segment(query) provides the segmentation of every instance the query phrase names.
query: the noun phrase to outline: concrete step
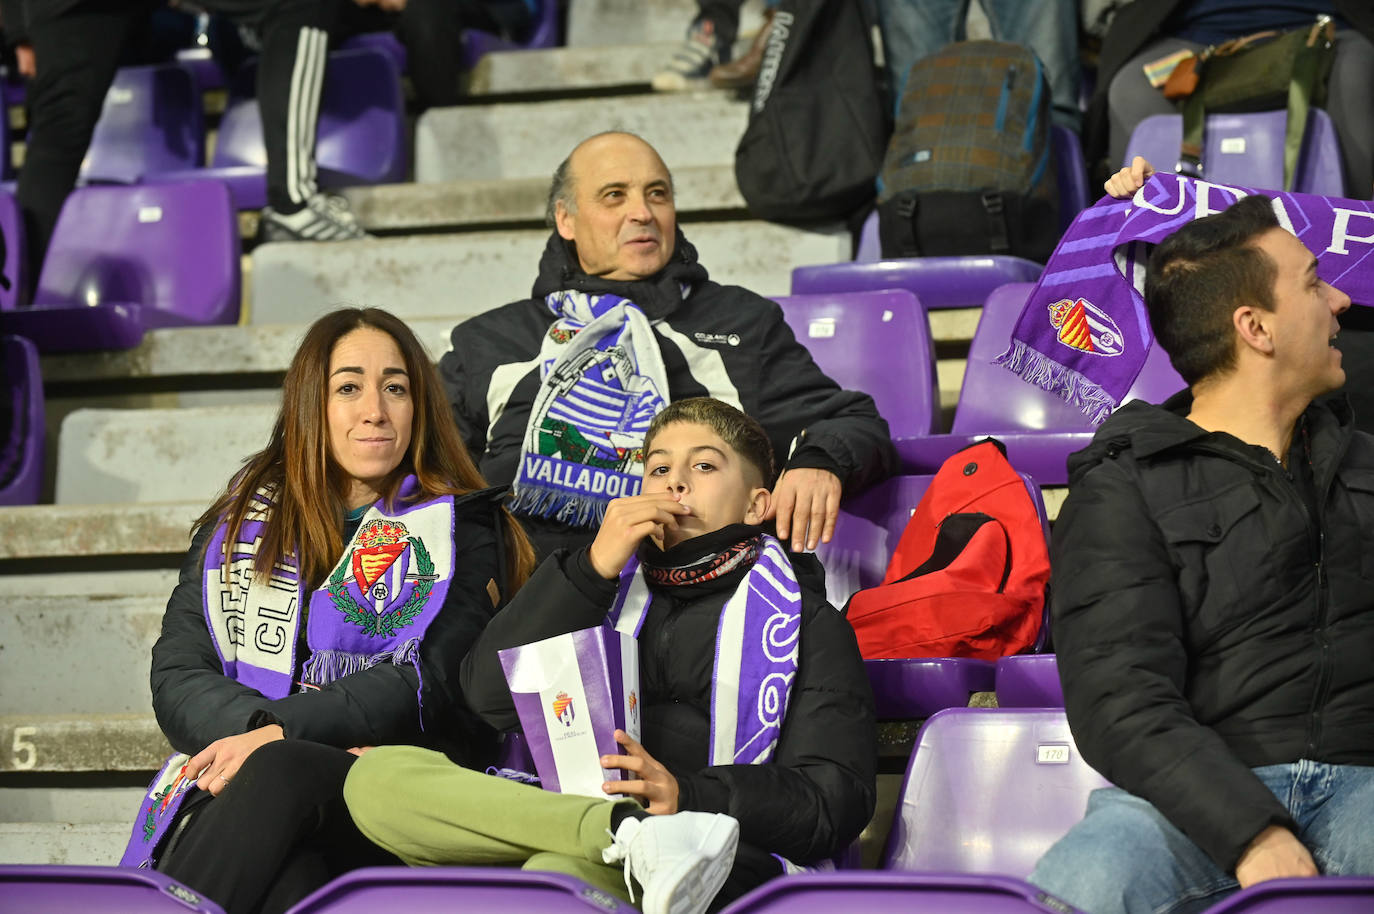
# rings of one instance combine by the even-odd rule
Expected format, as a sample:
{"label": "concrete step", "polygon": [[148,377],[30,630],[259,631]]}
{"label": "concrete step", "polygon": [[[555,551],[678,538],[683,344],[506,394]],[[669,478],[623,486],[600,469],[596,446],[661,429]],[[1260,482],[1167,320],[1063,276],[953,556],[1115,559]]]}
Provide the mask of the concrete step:
{"label": "concrete step", "polygon": [[[603,47],[563,47],[523,51],[493,53],[482,58],[469,76],[468,94],[477,97],[489,97],[514,94],[551,93],[566,95],[575,92],[635,89],[648,92],[653,77],[672,56],[682,42],[682,28],[668,41],[611,48]],[[614,104],[614,98],[607,98],[605,104]]]}
{"label": "concrete step", "polygon": [[546,182],[574,146],[587,136],[611,129],[637,133],[655,147],[669,168],[733,165],[735,148],[747,122],[748,103],[724,91],[705,90],[667,95],[659,94],[440,108],[428,110],[417,120],[415,142],[415,175],[418,182],[542,177]]}
{"label": "concrete step", "polygon": [[137,772],[157,770],[172,751],[149,709],[138,713],[104,714],[0,715],[0,772]]}
{"label": "concrete step", "polygon": [[23,787],[19,788],[0,788],[0,823],[61,823],[75,825],[103,824],[125,820],[131,825],[144,793],[142,787],[88,787],[40,788]]}
{"label": "concrete step", "polygon": [[[11,596],[0,602],[0,690],[6,709],[30,715],[146,713],[151,706],[148,669],[151,649],[159,633],[165,607],[176,580],[158,593]],[[0,744],[0,753],[12,749],[9,743]]]}
{"label": "concrete step", "polygon": [[126,821],[81,824],[38,822],[0,822],[0,859],[9,864],[54,864],[111,866],[118,864],[131,833],[133,819],[137,811],[136,805]]}
{"label": "concrete step", "polygon": [[[407,319],[477,312],[528,296],[549,234],[544,229],[387,238],[323,244],[285,243],[264,245],[255,251],[252,287],[254,323],[307,322],[341,303],[366,303],[385,308]],[[761,222],[700,222],[687,227],[687,234],[715,281],[743,286],[765,295],[785,294],[790,287],[790,270],[796,264],[836,262],[850,257],[850,236],[841,224],[809,230]]]}
{"label": "concrete step", "polygon": [[43,505],[0,508],[0,560],[69,559],[183,555],[190,545],[190,524],[205,510],[208,502],[202,500],[190,502],[144,504],[91,505]]}
{"label": "concrete step", "polygon": [[[550,180],[548,176],[489,180],[455,180],[432,183],[394,184],[352,188],[343,191],[356,215],[368,231],[394,233],[422,230],[488,228],[503,224],[526,228],[543,223]],[[673,171],[678,216],[702,213],[744,212],[746,208],[730,165],[684,166]]]}
{"label": "concrete step", "polygon": [[[623,45],[662,41],[680,41],[697,11],[697,4],[691,0],[578,0],[569,6],[566,44],[570,46]],[[762,16],[763,0],[746,0],[741,10],[741,31],[757,29]]]}

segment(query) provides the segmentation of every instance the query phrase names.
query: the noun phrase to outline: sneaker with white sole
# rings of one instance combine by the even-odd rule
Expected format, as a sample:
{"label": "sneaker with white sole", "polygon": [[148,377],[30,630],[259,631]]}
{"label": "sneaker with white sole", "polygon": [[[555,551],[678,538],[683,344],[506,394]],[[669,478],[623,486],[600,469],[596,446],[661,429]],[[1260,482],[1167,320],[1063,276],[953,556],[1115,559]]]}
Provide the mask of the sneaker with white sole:
{"label": "sneaker with white sole", "polygon": [[624,819],[614,834],[611,846],[603,851],[603,860],[609,864],[623,863],[633,903],[634,883],[638,883],[644,893],[639,906],[644,914],[703,914],[726,880],[732,868],[739,837],[739,822],[729,815],[697,812],[681,812],[677,814]]}
{"label": "sneaker with white sole", "polygon": [[360,227],[346,200],[340,196],[316,193],[296,213],[282,214],[267,206],[261,213],[257,238],[258,242],[352,240],[370,237]]}
{"label": "sneaker with white sole", "polygon": [[658,91],[681,91],[709,86],[708,77],[714,67],[729,60],[731,49],[729,43],[721,40],[714,22],[707,17],[692,22],[684,41],[664,68],[651,79],[652,88]]}

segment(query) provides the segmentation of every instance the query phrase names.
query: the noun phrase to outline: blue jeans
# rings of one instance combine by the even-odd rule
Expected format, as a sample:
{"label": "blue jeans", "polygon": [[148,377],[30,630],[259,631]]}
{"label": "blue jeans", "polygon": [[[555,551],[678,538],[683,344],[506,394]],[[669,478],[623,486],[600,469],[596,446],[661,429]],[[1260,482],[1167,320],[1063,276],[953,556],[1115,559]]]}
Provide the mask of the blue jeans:
{"label": "blue jeans", "polygon": [[[1051,90],[1054,121],[1077,131],[1080,118],[1078,99],[1080,71],[1078,52],[1077,3],[1072,0],[977,0],[988,19],[993,38],[1029,47],[1043,63]],[[965,23],[971,0],[877,0],[885,56],[896,104],[900,99],[908,71],[916,61],[935,52],[950,42],[966,39]]]}
{"label": "blue jeans", "polygon": [[[1030,877],[1032,883],[1089,914],[1188,914],[1204,910],[1240,888],[1232,873],[1225,872],[1146,801],[1118,788],[1104,788],[1092,792],[1085,817],[1045,854]],[[1374,875],[1374,767],[1304,761],[1256,768],[1252,770],[1286,807],[1299,827],[1298,837],[1310,851],[1320,872],[1327,875]]]}

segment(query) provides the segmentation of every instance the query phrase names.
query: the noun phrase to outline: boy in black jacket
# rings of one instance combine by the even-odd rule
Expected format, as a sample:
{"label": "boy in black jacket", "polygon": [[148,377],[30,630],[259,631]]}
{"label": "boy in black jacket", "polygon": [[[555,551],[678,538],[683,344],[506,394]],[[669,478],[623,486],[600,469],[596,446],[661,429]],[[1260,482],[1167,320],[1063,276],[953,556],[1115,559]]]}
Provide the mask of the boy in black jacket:
{"label": "boy in black jacket", "polygon": [[[699,398],[670,403],[655,419],[647,435],[643,494],[613,501],[591,547],[551,554],[512,602],[495,617],[462,665],[465,700],[490,724],[506,731],[519,725],[497,651],[608,622],[639,637],[643,744],[617,730],[625,754],[601,758],[604,768],[628,771],[631,778],[603,785],[616,802],[549,793],[454,766],[441,754],[411,747],[388,747],[368,752],[350,772],[344,795],[361,831],[411,864],[511,864],[568,873],[621,895],[633,877],[644,888],[644,911],[697,911],[719,907],[774,876],[839,855],[856,838],[874,811],[876,751],[872,698],[852,629],[824,599],[823,575],[812,555],[789,556],[757,527],[768,508],[772,455],[767,436],[755,421],[721,401]],[[626,886],[607,864],[624,862]]]}

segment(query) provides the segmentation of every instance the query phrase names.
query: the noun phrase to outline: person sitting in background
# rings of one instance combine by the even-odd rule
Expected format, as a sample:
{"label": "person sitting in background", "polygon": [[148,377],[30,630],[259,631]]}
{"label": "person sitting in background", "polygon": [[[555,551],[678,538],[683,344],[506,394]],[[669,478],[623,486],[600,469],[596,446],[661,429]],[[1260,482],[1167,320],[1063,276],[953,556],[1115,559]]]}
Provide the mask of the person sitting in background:
{"label": "person sitting in background", "polygon": [[[768,510],[772,447],[759,424],[721,401],[698,397],[669,404],[654,420],[645,438],[644,492],[612,502],[592,545],[547,557],[515,599],[493,619],[462,664],[462,692],[472,708],[494,727],[511,730],[520,724],[497,652],[606,622],[638,638],[643,740],[615,731],[625,754],[600,757],[603,768],[625,770],[630,779],[606,781],[602,789],[617,802],[553,792],[458,767],[436,752],[404,746],[367,751],[350,772],[343,792],[361,831],[411,865],[498,864],[564,872],[634,902],[639,884],[645,914],[688,914],[716,908],[795,866],[820,862],[845,850],[868,822],[875,804],[876,736],[872,696],[853,630],[824,597],[823,574],[814,556],[789,556],[758,527]],[[735,696],[757,696],[754,713],[741,714]],[[767,632],[763,639],[735,643],[733,632]]]}
{"label": "person sitting in background", "polygon": [[152,702],[160,726],[178,755],[169,760],[145,797],[123,863],[154,867],[211,898],[229,913],[282,911],[349,868],[394,861],[357,833],[343,805],[342,786],[357,746],[422,742],[471,764],[495,750],[492,732],[466,710],[456,683],[460,661],[501,602],[519,587],[532,568],[532,552],[520,529],[499,505],[503,489],[488,489],[465,451],[446,407],[432,363],[409,327],[385,311],[371,308],[333,311],[310,326],[285,375],[281,410],[266,448],[252,457],[200,519],[152,652]]}
{"label": "person sitting in background", "polygon": [[778,305],[745,289],[713,283],[676,222],[672,177],[653,147],[633,134],[610,132],[587,138],[557,167],[549,194],[548,219],[552,228],[530,299],[490,310],[459,325],[439,366],[460,430],[486,477],[496,484],[513,483],[514,509],[543,557],[559,545],[586,545],[611,499],[639,491],[643,434],[657,410],[672,400],[707,394],[738,406],[763,424],[777,453],[789,455],[770,502],[779,535],[798,551],[831,538],[841,494],[859,491],[889,475],[896,458],[886,425],[868,394],[843,390],[822,372],[790,330]]}
{"label": "person sitting in background", "polygon": [[1210,45],[1269,29],[1287,30],[1311,24],[1319,14],[1335,14],[1337,31],[1325,105],[1340,140],[1346,195],[1367,200],[1374,192],[1374,120],[1371,116],[1368,91],[1374,83],[1374,4],[1362,0],[1137,0],[1117,12],[1102,45],[1095,93],[1085,119],[1083,138],[1085,156],[1091,170],[1107,165],[1099,174],[1117,168],[1124,160],[1129,139],[1136,126],[1149,115],[1178,113],[1177,106],[1147,79],[1143,66],[1182,50],[1199,51]]}
{"label": "person sitting in background", "polygon": [[1348,404],[1316,400],[1344,382],[1341,354],[1330,345],[1350,298],[1320,279],[1312,252],[1278,223],[1269,198],[1257,194],[1180,228],[1156,247],[1148,263],[1144,297],[1155,338],[1190,387],[1159,406],[1133,400],[1103,422],[1089,447],[1069,457],[1070,492],[1055,524],[1051,554],[1053,628],[1068,720],[1082,757],[1116,786],[1092,792],[1085,816],[1038,862],[1030,881],[1081,910],[1095,912],[1198,912],[1239,889],[1273,878],[1374,873],[1374,665],[1374,565],[1366,559],[1368,533],[1374,526],[1374,437],[1353,428]]}

